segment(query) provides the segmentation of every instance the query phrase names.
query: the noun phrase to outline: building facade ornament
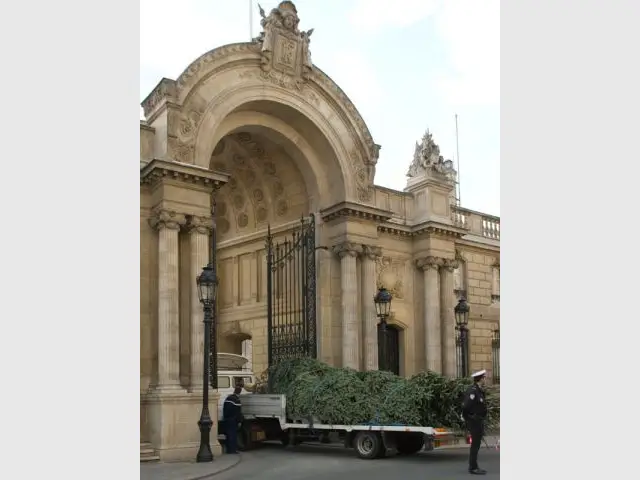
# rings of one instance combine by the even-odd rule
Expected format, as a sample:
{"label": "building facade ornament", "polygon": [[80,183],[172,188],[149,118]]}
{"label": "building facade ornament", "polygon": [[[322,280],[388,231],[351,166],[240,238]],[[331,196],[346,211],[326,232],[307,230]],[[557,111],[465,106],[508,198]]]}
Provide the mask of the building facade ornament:
{"label": "building facade ornament", "polygon": [[151,227],[159,230],[163,229],[178,230],[184,225],[186,224],[186,219],[185,215],[170,210],[160,209],[155,211],[149,221]]}
{"label": "building facade ornament", "polygon": [[437,271],[444,263],[443,259],[438,257],[430,256],[419,258],[415,260],[415,264],[417,268],[424,271],[429,269],[433,269]]}
{"label": "building facade ornament", "polygon": [[447,177],[451,177],[453,179],[455,175],[455,171],[451,160],[445,160],[440,153],[440,148],[435,142],[431,133],[427,130],[423,136],[421,143],[416,143],[412,162],[406,175],[411,178],[425,176],[434,173]]}
{"label": "building facade ornament", "polygon": [[263,30],[256,40],[260,45],[261,57],[261,76],[265,79],[276,80],[286,86],[290,86],[300,89],[311,77],[313,70],[309,45],[311,36],[314,30],[300,31],[298,27],[300,21],[297,10],[292,1],[281,1],[277,8],[272,9],[268,16],[260,5],[259,8]]}
{"label": "building facade ornament", "polygon": [[443,269],[445,269],[449,272],[452,272],[459,267],[460,263],[458,260],[454,259],[444,259],[442,265]]}
{"label": "building facade ornament", "polygon": [[347,256],[356,257],[362,253],[362,246],[355,243],[349,242],[344,242],[339,244],[332,246],[331,248],[332,252],[341,258]]}
{"label": "building facade ornament", "polygon": [[382,256],[382,251],[381,247],[365,245],[362,245],[362,256],[370,260],[376,261],[375,260]]}
{"label": "building facade ornament", "polygon": [[211,218],[198,216],[192,216],[189,220],[186,225],[187,228],[190,233],[196,233],[204,235],[209,235],[213,227]]}

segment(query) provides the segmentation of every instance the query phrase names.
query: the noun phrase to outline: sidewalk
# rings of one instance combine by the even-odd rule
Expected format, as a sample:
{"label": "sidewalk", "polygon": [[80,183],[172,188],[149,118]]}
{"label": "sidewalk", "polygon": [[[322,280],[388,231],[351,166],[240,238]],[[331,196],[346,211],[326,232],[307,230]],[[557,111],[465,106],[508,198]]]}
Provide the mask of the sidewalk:
{"label": "sidewalk", "polygon": [[140,480],[202,480],[207,479],[232,468],[240,462],[242,454],[232,455],[223,454],[216,457],[212,463],[181,462],[177,463],[141,463],[140,468]]}

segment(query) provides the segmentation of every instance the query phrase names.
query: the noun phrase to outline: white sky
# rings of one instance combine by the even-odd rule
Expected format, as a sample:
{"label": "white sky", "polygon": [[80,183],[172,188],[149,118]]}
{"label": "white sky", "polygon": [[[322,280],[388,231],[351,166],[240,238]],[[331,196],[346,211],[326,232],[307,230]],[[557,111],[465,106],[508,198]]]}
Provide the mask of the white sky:
{"label": "white sky", "polygon": [[[428,127],[445,157],[456,160],[455,113],[459,118],[459,139],[462,206],[499,216],[500,99],[499,0],[397,0],[393,2],[378,0],[299,0],[295,2],[304,29],[315,28],[311,49],[313,62],[335,80],[353,101],[367,124],[375,141],[382,145],[375,183],[399,190],[406,186],[406,171],[412,158],[414,146]],[[145,98],[162,77],[176,78],[195,58],[222,44],[249,40],[249,0],[141,0],[140,99]],[[257,3],[253,1],[253,35],[260,31]],[[262,0],[261,4],[266,12],[277,5],[277,1]]]}

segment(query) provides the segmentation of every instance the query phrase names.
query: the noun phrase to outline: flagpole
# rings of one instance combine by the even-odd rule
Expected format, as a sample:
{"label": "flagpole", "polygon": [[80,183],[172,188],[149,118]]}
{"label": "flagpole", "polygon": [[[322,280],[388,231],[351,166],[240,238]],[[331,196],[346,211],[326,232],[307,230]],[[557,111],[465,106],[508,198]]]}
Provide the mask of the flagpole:
{"label": "flagpole", "polygon": [[458,116],[459,115],[455,114],[455,120],[456,142],[456,148],[457,172],[458,200],[458,206],[461,206],[461,177],[460,172],[459,151],[458,128]]}
{"label": "flagpole", "polygon": [[250,39],[248,40],[252,41],[253,39],[253,0],[249,0],[249,25]]}

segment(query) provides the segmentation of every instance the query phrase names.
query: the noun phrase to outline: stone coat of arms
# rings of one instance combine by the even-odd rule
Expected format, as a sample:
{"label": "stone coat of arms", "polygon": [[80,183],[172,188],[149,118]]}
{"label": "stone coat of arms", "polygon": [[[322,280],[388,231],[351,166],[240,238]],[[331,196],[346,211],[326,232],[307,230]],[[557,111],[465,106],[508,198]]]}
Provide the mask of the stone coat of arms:
{"label": "stone coat of arms", "polygon": [[298,30],[299,19],[295,5],[289,1],[282,1],[277,8],[272,9],[267,17],[264,10],[259,6],[263,30],[257,40],[261,45],[261,68],[263,77],[272,77],[284,84],[290,83],[299,88],[310,78],[312,71],[312,64],[309,46],[313,29],[302,31]]}

